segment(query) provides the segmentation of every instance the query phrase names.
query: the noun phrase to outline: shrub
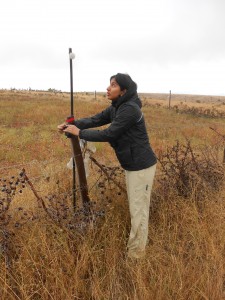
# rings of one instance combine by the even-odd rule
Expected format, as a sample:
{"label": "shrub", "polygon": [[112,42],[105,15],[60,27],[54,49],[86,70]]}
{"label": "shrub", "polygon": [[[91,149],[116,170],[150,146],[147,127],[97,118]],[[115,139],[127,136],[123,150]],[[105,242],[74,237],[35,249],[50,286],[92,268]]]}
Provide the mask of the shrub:
{"label": "shrub", "polygon": [[181,144],[178,140],[173,147],[168,147],[165,153],[161,153],[158,158],[162,168],[162,173],[160,179],[160,188],[165,199],[169,196],[171,190],[179,196],[186,198],[201,200],[205,198],[209,192],[219,191],[224,180],[224,167],[219,161],[218,157],[214,149],[207,147],[194,151],[189,140],[185,144]]}

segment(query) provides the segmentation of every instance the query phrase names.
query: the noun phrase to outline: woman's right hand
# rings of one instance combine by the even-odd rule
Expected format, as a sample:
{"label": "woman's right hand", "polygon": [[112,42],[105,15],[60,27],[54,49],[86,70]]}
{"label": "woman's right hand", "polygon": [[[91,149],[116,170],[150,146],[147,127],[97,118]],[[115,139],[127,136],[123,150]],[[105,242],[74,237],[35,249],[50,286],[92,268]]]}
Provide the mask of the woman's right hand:
{"label": "woman's right hand", "polygon": [[57,128],[60,133],[65,133],[62,131],[66,128],[67,124],[67,122],[66,124],[65,122],[57,126]]}

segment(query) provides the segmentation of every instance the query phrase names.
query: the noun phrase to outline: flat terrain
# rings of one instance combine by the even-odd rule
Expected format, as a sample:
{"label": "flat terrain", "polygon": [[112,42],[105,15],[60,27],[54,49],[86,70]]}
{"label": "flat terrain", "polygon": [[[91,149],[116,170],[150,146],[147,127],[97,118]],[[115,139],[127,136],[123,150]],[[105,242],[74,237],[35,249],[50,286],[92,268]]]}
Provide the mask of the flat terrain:
{"label": "flat terrain", "polygon": [[[63,122],[70,113],[70,95],[66,93],[58,93],[31,91],[10,91],[0,90],[0,296],[1,300],[28,299],[49,299],[60,300],[83,299],[182,300],[220,300],[225,299],[225,173],[223,159],[225,144],[225,97],[220,97],[185,95],[172,95],[170,110],[168,106],[168,95],[158,94],[140,94],[143,104],[143,110],[151,144],[159,160],[152,195],[149,228],[149,243],[146,250],[146,257],[138,262],[129,261],[126,256],[126,245],[130,226],[129,211],[126,194],[119,187],[125,188],[123,171],[119,168],[114,152],[107,143],[94,143],[96,150],[92,155],[103,169],[107,172],[108,176],[94,163],[90,163],[88,180],[89,190],[96,222],[92,224],[83,210],[77,182],[77,208],[74,213],[71,194],[72,176],[71,171],[66,166],[71,156],[70,140],[57,132],[57,125]],[[75,93],[75,118],[89,117],[106,108],[110,103],[102,93]],[[21,174],[23,167],[32,184],[34,191]],[[17,187],[13,186],[18,177]]]}

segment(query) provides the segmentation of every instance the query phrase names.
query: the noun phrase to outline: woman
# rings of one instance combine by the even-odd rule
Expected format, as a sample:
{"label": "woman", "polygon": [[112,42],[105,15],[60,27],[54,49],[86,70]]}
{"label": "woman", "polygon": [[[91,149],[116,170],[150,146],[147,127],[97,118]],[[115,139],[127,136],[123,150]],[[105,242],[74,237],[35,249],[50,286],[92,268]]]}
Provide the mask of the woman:
{"label": "woman", "polygon": [[[137,94],[137,85],[129,75],[119,73],[110,77],[110,84],[107,90],[107,98],[112,101],[110,106],[100,113],[92,117],[80,119],[75,121],[74,125],[70,125],[65,128],[65,123],[58,126],[59,131],[67,132],[87,141],[104,142],[109,142],[115,151],[117,157],[122,167],[125,171],[128,198],[131,220],[131,230],[127,246],[128,248],[128,256],[132,258],[139,258],[144,256],[147,242],[150,199],[151,190],[156,169],[157,159],[150,145],[145,125],[144,117],[141,108],[141,102]],[[94,130],[89,128],[97,127],[111,123],[109,127],[103,130]]]}

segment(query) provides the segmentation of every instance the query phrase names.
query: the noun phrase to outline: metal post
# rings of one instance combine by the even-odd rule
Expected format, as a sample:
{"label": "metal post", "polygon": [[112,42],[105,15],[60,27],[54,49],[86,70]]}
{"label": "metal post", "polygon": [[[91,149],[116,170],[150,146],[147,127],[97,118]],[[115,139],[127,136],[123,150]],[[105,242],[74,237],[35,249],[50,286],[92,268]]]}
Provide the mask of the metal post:
{"label": "metal post", "polygon": [[[71,116],[75,115],[74,114],[73,99],[73,69],[72,60],[71,58],[69,59],[70,63],[70,88],[71,104]],[[72,48],[69,48],[69,54],[72,53]]]}
{"label": "metal post", "polygon": [[[73,97],[73,70],[72,59],[71,57],[69,58],[70,64],[70,87],[71,105],[71,116],[74,116],[74,112]],[[74,210],[76,207],[76,190],[75,192],[76,186],[76,180],[75,163],[75,159],[73,156],[73,171],[72,188],[72,195]],[[69,54],[72,53],[72,48],[69,48]]]}

